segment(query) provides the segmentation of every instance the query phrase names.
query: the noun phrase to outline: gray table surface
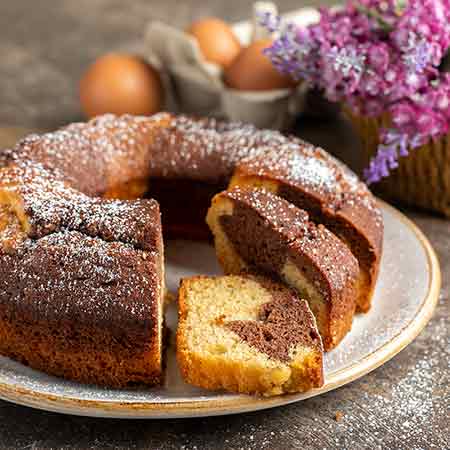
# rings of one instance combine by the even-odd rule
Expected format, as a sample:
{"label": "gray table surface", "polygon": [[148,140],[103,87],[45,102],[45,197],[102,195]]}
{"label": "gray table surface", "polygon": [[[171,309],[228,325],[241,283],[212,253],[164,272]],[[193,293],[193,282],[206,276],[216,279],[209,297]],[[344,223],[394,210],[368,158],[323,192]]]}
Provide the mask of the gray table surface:
{"label": "gray table surface", "polygon": [[[150,421],[126,421],[72,417],[29,409],[0,401],[0,448],[58,449],[67,448],[209,449],[218,448],[241,449],[358,449],[362,448],[413,449],[450,448],[449,416],[449,355],[450,222],[424,213],[407,211],[407,215],[425,232],[439,255],[443,277],[443,284],[439,304],[435,316],[419,338],[389,362],[363,378],[328,394],[296,404],[268,411],[233,416],[190,420]],[[232,21],[248,16],[251,5],[250,0],[135,0],[80,0],[62,1],[0,0],[0,128],[7,125],[40,128],[51,128],[81,118],[77,96],[77,81],[86,65],[102,52],[118,49],[126,50],[138,48],[145,24],[155,18],[180,26],[186,26],[192,19],[206,15],[216,15]],[[345,148],[358,155],[358,144],[347,125],[341,122],[326,124],[300,122],[297,128],[300,134],[338,153]],[[317,1],[279,0],[280,9],[285,11]],[[342,420],[336,421],[336,411],[343,412]]]}

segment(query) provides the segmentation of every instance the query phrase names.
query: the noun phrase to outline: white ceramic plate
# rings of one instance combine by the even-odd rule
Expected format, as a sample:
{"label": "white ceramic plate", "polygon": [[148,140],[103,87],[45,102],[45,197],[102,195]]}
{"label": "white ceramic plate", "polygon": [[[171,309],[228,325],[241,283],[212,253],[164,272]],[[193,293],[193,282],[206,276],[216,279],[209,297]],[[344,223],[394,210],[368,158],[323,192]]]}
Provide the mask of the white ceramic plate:
{"label": "white ceramic plate", "polygon": [[[158,418],[191,417],[228,414],[258,410],[291,403],[332,390],[360,377],[379,366],[391,358],[414,339],[430,319],[438,298],[440,286],[440,272],[436,257],[429,243],[420,231],[400,213],[386,204],[382,204],[385,224],[384,254],[372,309],[368,314],[356,317],[351,331],[337,348],[325,355],[325,386],[307,393],[266,398],[211,392],[187,386],[180,378],[176,364],[173,343],[168,352],[168,362],[166,382],[163,387],[143,390],[112,390],[70,382],[33,370],[7,358],[0,358],[0,397],[16,403],[42,409],[72,414],[121,418]],[[166,250],[168,284],[170,289],[176,291],[181,276],[220,273],[212,247],[206,244],[177,241],[168,243]],[[173,338],[176,327],[176,304],[169,308],[167,319]]]}

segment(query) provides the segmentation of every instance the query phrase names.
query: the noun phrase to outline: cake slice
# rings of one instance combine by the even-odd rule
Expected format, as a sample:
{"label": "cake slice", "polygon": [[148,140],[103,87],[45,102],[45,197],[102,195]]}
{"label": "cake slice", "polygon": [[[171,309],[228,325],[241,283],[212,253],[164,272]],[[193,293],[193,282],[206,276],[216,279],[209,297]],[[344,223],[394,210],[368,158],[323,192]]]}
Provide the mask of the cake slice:
{"label": "cake slice", "polygon": [[370,309],[371,301],[379,270],[382,250],[383,226],[382,216],[376,200],[364,183],[344,165],[323,150],[296,138],[286,138],[285,142],[259,156],[257,155],[247,159],[238,164],[230,183],[230,188],[237,186],[251,188],[260,187],[273,192],[309,213],[311,220],[324,225],[344,242],[358,260],[360,269],[356,286],[356,302],[358,311],[366,312]]}
{"label": "cake slice", "polygon": [[242,189],[238,187],[231,190],[225,191],[215,196],[207,216],[207,221],[214,236],[217,256],[226,274],[235,274],[245,270],[264,272],[281,280],[297,290],[300,296],[307,300],[316,318],[326,352],[335,347],[350,329],[355,309],[355,282],[358,275],[358,263],[346,246],[333,234],[322,225],[317,226],[310,221],[307,213],[274,194],[261,189]]}
{"label": "cake slice", "polygon": [[201,276],[182,280],[179,295],[179,324],[177,334],[177,359],[185,382],[211,390],[223,389],[235,392],[274,395],[291,392],[302,392],[323,385],[323,356],[321,339],[316,327],[315,320],[306,302],[298,297],[292,290],[267,278],[245,274],[216,277]]}

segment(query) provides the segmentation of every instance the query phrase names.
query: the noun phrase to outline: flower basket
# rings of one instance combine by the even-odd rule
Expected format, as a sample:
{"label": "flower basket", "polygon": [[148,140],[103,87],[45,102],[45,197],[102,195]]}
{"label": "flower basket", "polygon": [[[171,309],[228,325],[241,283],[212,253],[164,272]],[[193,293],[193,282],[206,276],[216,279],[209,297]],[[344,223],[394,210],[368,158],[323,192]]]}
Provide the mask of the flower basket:
{"label": "flower basket", "polygon": [[[390,176],[373,185],[374,190],[382,196],[391,200],[400,202],[406,205],[415,206],[441,213],[450,218],[450,133],[435,141],[431,141],[427,144],[411,151],[408,157],[399,159],[397,169],[392,170]],[[376,153],[379,144],[380,128],[389,128],[391,122],[388,114],[375,118],[355,115],[349,109],[345,109],[345,113],[349,118],[362,141],[364,154],[367,164]]]}

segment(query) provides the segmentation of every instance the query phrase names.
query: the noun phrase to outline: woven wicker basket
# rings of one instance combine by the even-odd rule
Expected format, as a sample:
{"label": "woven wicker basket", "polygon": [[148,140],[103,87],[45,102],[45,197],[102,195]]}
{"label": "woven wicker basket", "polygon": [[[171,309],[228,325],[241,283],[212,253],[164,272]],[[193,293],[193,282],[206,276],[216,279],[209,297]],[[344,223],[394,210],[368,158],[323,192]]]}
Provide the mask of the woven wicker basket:
{"label": "woven wicker basket", "polygon": [[[450,134],[435,142],[431,142],[422,147],[410,152],[409,156],[400,158],[398,169],[392,171],[390,176],[373,186],[376,192],[386,198],[405,204],[439,212],[450,218]],[[378,144],[378,137],[380,128],[389,126],[390,119],[387,114],[378,118],[373,118],[353,115],[349,110],[345,111],[362,140],[367,164],[376,151]]]}

